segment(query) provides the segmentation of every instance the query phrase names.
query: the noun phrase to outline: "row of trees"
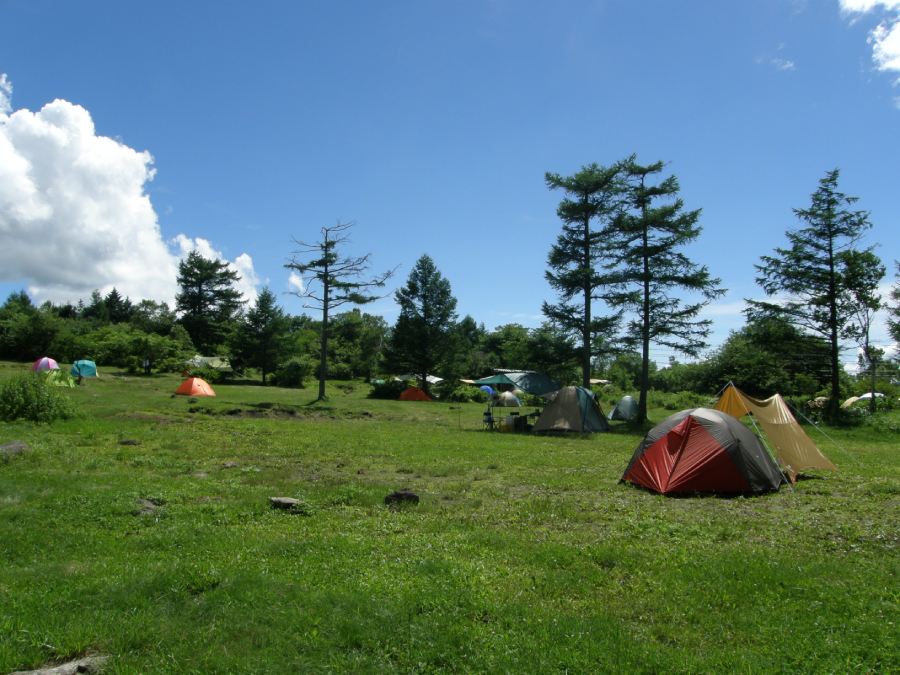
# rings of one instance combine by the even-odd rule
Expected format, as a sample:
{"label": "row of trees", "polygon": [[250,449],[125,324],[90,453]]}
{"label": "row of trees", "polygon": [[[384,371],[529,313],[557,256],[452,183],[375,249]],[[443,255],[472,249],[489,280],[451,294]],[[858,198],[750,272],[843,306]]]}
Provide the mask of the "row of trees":
{"label": "row of trees", "polygon": [[[821,389],[825,369],[834,407],[840,399],[839,342],[854,339],[861,347],[864,363],[873,379],[884,354],[868,339],[873,315],[883,307],[876,288],[886,272],[872,249],[856,247],[863,232],[870,227],[868,213],[851,209],[856,200],[838,191],[838,171],[829,172],[820,182],[809,208],[794,210],[803,226],[786,234],[791,245],[762,258],[757,280],[771,300],[748,302],[748,325],[702,361],[689,366],[676,363],[657,374],[649,356],[651,343],[697,358],[705,347],[711,324],[698,317],[704,305],[724,292],[705,266],[694,263],[683,250],[700,236],[700,210],[685,210],[675,175],[660,179],[663,162],[642,166],[633,156],[609,166],[588,165],[570,177],[547,173],[547,187],[565,193],[557,209],[563,227],[548,256],[547,280],[559,297],[542,305],[547,322],[531,331],[511,323],[489,332],[469,316],[459,319],[450,284],[427,254],[416,261],[405,284],[394,293],[400,312],[395,326],[358,310],[334,314],[340,307],[373,303],[397,270],[368,276],[369,256],[346,256],[342,250],[349,242],[350,224],[322,228],[320,241],[301,242],[286,266],[304,279],[302,297],[322,318],[286,315],[269,289],[262,289],[252,307],[246,307],[236,286],[240,276],[227,263],[192,253],[179,264],[176,308],[146,300],[136,304],[113,289],[105,297],[96,291],[88,301],[72,305],[34,307],[25,292],[12,295],[0,310],[0,357],[26,359],[38,353],[54,353],[66,360],[88,355],[118,366],[145,360],[171,364],[193,353],[228,355],[237,369],[258,368],[264,381],[288,364],[296,376],[316,370],[322,399],[329,375],[371,377],[377,373],[414,373],[426,388],[429,373],[451,378],[482,375],[497,367],[540,369],[569,382],[579,370],[582,385],[614,364],[622,373],[637,361],[640,417],[646,417],[648,388],[680,382],[700,392],[731,379],[749,391],[803,392]],[[897,287],[889,326],[897,338]]]}
{"label": "row of trees", "polygon": [[[546,175],[547,186],[566,193],[557,210],[564,227],[548,257],[547,280],[559,295],[557,304],[544,303],[544,313],[581,342],[582,381],[586,385],[597,356],[605,351],[640,349],[641,365],[638,421],[645,421],[650,370],[649,346],[652,342],[695,358],[706,346],[711,322],[698,318],[703,306],[724,292],[705,266],[695,264],[682,249],[700,236],[699,210],[685,211],[675,175],[653,183],[664,164],[640,165],[633,156],[610,166],[588,165],[572,176]],[[838,190],[839,170],[828,171],[812,196],[810,208],[793,210],[803,226],[786,232],[790,245],[762,258],[757,279],[770,301],[748,301],[747,317],[758,325],[790,327],[796,332],[804,355],[820,352],[827,358],[830,390],[829,414],[836,418],[840,401],[841,368],[839,358],[842,341],[853,340],[860,346],[873,383],[881,352],[869,339],[873,316],[883,306],[877,288],[886,271],[872,248],[857,248],[863,233],[871,227],[868,212],[852,209],[857,199]],[[600,317],[598,303],[609,313]],[[789,362],[792,356],[782,353],[782,361]],[[684,301],[690,295],[699,296],[696,301]],[[737,371],[732,379],[745,379]]]}

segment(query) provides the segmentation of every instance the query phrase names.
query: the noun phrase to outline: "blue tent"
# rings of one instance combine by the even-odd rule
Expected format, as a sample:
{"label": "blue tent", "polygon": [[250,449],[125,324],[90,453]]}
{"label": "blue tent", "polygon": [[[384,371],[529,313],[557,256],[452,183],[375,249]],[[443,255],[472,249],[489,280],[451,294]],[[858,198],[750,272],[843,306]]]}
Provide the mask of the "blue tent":
{"label": "blue tent", "polygon": [[78,360],[73,363],[70,373],[75,377],[98,377],[97,368],[95,362],[90,360]]}

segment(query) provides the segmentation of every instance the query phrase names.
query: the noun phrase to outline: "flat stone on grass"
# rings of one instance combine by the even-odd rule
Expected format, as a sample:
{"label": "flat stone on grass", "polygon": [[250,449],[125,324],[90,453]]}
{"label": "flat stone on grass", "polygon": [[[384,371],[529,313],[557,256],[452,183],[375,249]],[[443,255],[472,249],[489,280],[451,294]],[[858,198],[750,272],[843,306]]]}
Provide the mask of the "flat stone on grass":
{"label": "flat stone on grass", "polygon": [[23,671],[15,671],[9,675],[75,675],[79,673],[100,673],[109,657],[104,655],[97,655],[84,657],[56,666],[49,666],[35,670]]}
{"label": "flat stone on grass", "polygon": [[292,513],[304,514],[306,512],[304,504],[298,499],[286,497],[270,497],[269,499],[270,505],[273,509],[286,511]]}
{"label": "flat stone on grass", "polygon": [[13,441],[0,445],[0,457],[5,461],[14,456],[22,454],[30,450],[30,446],[26,443],[22,441]]}

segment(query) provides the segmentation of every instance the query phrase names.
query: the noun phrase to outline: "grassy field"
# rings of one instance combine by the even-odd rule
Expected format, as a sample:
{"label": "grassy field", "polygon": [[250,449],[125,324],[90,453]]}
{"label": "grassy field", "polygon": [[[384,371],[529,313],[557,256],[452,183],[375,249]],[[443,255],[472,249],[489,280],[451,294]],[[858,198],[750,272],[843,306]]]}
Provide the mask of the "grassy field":
{"label": "grassy field", "polygon": [[[663,498],[617,482],[640,437],[621,428],[587,438],[557,438],[483,432],[479,404],[410,403],[368,400],[362,382],[331,386],[328,404],[310,403],[315,391],[218,385],[216,399],[172,397],[178,378],[105,376],[71,391],[81,416],[51,425],[0,422],[0,441],[25,440],[32,450],[0,462],[0,673],[92,653],[110,654],[110,672],[570,672],[624,671],[663,672],[896,672],[900,667],[898,623],[898,433],[866,427],[828,431],[834,442],[813,436],[841,471],[813,476],[776,494],[751,498]],[[406,487],[421,495],[420,505],[392,511],[382,504],[386,493]],[[302,515],[270,510],[269,496],[299,497]],[[0,380],[26,366],[0,363]],[[653,409],[656,421],[669,413]]]}

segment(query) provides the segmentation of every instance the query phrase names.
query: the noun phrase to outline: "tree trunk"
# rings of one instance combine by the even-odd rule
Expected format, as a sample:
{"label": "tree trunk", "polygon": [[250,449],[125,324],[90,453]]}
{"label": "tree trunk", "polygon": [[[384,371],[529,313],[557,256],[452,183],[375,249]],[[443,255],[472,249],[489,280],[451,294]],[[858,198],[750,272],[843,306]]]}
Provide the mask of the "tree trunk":
{"label": "tree trunk", "polygon": [[641,339],[642,355],[640,389],[637,418],[639,425],[647,421],[647,409],[648,405],[647,396],[649,385],[649,353],[650,331],[650,280],[647,225],[646,220],[646,205],[642,205],[642,238],[643,280],[642,317]]}
{"label": "tree trunk", "polygon": [[829,267],[829,334],[830,342],[831,392],[828,409],[828,414],[831,421],[836,421],[840,413],[839,349],[836,275],[833,248],[833,234],[829,239],[828,259]]}
{"label": "tree trunk", "polygon": [[322,332],[321,337],[318,400],[326,400],[325,385],[327,374],[327,358],[328,324],[329,291],[327,263],[323,279],[323,295],[322,320]]}
{"label": "tree trunk", "polygon": [[592,265],[590,250],[590,238],[589,217],[585,216],[584,221],[583,241],[584,245],[584,272],[585,276],[583,289],[584,295],[584,323],[582,337],[583,342],[582,367],[582,386],[586,389],[590,389],[591,355],[591,322],[592,318],[591,295],[590,276]]}
{"label": "tree trunk", "polygon": [[870,389],[871,397],[869,403],[869,407],[870,413],[874,414],[876,407],[875,387],[876,385],[876,362],[870,346],[867,342],[865,349],[867,355],[870,371]]}

